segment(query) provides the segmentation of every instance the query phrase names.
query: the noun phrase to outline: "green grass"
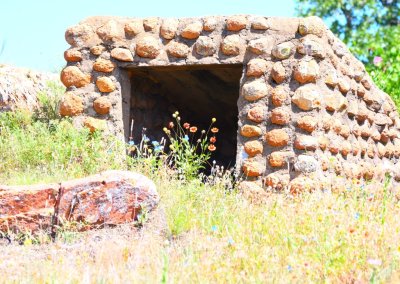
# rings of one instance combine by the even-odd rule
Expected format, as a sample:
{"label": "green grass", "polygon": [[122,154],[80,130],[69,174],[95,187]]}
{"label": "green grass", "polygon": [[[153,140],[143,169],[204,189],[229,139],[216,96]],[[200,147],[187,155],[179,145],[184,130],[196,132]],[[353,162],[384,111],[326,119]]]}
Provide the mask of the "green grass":
{"label": "green grass", "polygon": [[145,225],[141,231],[127,224],[116,228],[80,233],[64,230],[54,243],[42,236],[32,241],[26,239],[23,244],[1,245],[0,282],[31,283],[77,283],[81,282],[114,283],[248,283],[275,282],[279,283],[340,282],[351,283],[358,280],[364,283],[398,282],[400,278],[400,224],[398,220],[400,208],[398,190],[371,184],[365,188],[357,186],[343,193],[319,192],[294,196],[283,193],[274,193],[257,203],[252,202],[236,190],[227,191],[225,185],[230,177],[221,177],[219,182],[205,183],[198,178],[181,180],[177,171],[164,166],[154,168],[161,163],[152,157],[135,159],[128,158],[121,154],[121,145],[112,139],[102,139],[100,135],[75,128],[68,119],[37,119],[23,112],[0,115],[0,183],[16,184],[56,181],[87,175],[110,168],[135,170],[154,179],[161,197],[160,207],[164,208],[169,235],[163,236]]}

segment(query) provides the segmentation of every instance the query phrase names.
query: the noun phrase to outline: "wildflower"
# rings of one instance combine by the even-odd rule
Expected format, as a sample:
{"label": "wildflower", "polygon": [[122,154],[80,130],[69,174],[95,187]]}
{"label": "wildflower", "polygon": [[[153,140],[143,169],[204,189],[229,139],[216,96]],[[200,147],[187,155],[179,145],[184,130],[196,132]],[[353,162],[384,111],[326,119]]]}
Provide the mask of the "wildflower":
{"label": "wildflower", "polygon": [[144,142],[148,142],[151,140],[145,135],[143,135],[143,140]]}
{"label": "wildflower", "polygon": [[175,127],[173,126],[175,126],[173,122],[171,122],[173,121],[169,122],[168,127],[169,128],[171,129]]}
{"label": "wildflower", "polygon": [[157,146],[153,149],[157,152],[163,151],[163,146],[159,145],[160,146]]}
{"label": "wildflower", "polygon": [[197,143],[201,143],[201,139],[199,139],[198,138]]}
{"label": "wildflower", "polygon": [[159,142],[157,141],[153,141],[151,142],[154,147],[157,147],[159,144]]}
{"label": "wildflower", "polygon": [[287,265],[287,270],[290,272],[293,270],[291,265]]}
{"label": "wildflower", "polygon": [[373,60],[373,64],[376,66],[377,66],[383,61],[382,57],[378,56],[375,56]]}
{"label": "wildflower", "polygon": [[208,146],[208,150],[212,152],[216,150],[216,149],[215,145],[211,144]]}
{"label": "wildflower", "polygon": [[188,135],[185,135],[183,139],[187,141],[189,141],[189,139]]}
{"label": "wildflower", "polygon": [[216,137],[214,136],[210,138],[210,142],[213,143],[217,142],[216,141]]}
{"label": "wildflower", "polygon": [[233,246],[234,244],[234,240],[231,238],[229,238],[228,241],[228,245]]}
{"label": "wildflower", "polygon": [[214,224],[211,228],[212,231],[215,232],[218,230],[217,226],[215,225]]}
{"label": "wildflower", "polygon": [[177,119],[179,121],[182,119],[178,116]]}
{"label": "wildflower", "polygon": [[172,150],[174,150],[174,147],[175,146],[171,145],[168,147]]}
{"label": "wildflower", "polygon": [[183,128],[188,129],[190,128],[190,124],[186,122],[183,124]]}
{"label": "wildflower", "polygon": [[175,112],[172,116],[174,118],[178,117],[177,116]]}
{"label": "wildflower", "polygon": [[353,217],[358,220],[360,218],[360,214],[358,212],[354,214],[356,215]]}
{"label": "wildflower", "polygon": [[204,130],[202,130],[201,133],[204,134],[207,132]]}
{"label": "wildflower", "polygon": [[211,130],[212,133],[218,133],[219,129],[215,127],[214,126]]}
{"label": "wildflower", "polygon": [[193,133],[197,132],[197,127],[193,126],[191,127],[190,128],[190,132]]}
{"label": "wildflower", "polygon": [[212,118],[212,122],[215,123],[216,122],[216,118]]}
{"label": "wildflower", "polygon": [[132,140],[127,143],[131,146],[135,145],[134,141]]}

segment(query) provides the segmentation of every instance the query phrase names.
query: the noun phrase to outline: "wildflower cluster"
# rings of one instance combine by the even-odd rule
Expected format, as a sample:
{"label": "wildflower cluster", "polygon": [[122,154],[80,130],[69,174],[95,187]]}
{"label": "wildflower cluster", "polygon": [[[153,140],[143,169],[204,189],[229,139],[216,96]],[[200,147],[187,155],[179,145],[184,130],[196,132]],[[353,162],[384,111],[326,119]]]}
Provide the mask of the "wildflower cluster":
{"label": "wildflower cluster", "polygon": [[[219,130],[218,128],[213,126],[217,119],[213,118],[207,131],[203,130],[199,131],[198,127],[187,122],[181,123],[181,119],[178,112],[175,112],[172,116],[176,122],[172,121],[168,123],[168,126],[163,129],[166,134],[169,141],[169,147],[171,151],[169,156],[170,164],[176,168],[181,178],[189,179],[195,177],[206,165],[211,156],[211,152],[216,150],[215,142],[217,141],[216,134]],[[211,131],[212,137],[208,138]]]}

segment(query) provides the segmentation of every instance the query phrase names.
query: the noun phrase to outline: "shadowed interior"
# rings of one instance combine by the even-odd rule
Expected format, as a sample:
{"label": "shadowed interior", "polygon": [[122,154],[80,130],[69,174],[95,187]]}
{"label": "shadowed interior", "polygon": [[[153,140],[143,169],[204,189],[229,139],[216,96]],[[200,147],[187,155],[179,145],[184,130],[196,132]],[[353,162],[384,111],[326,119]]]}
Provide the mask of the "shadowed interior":
{"label": "shadowed interior", "polygon": [[238,114],[237,100],[239,96],[240,80],[243,68],[242,64],[218,65],[173,66],[157,67],[136,67],[128,70],[131,82],[131,108],[130,113],[131,119],[134,123],[133,128],[133,138],[136,144],[140,142],[144,127],[146,135],[152,140],[160,141],[165,134],[162,129],[167,126],[170,121],[174,121],[172,115],[175,111],[179,111],[182,123],[187,122],[198,128],[196,135],[189,134],[190,139],[197,140],[202,129],[207,131],[214,116],[217,120],[214,126],[219,128],[216,145],[217,149],[213,154],[212,159],[225,166],[234,166],[236,157]]}

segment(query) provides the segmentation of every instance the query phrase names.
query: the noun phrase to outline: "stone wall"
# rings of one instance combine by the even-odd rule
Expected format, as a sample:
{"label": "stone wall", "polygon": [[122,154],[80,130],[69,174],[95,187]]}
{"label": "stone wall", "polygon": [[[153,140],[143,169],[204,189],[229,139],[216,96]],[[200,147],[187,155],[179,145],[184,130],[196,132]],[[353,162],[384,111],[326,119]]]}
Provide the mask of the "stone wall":
{"label": "stone wall", "polygon": [[265,187],[280,189],[289,186],[293,192],[310,188],[329,186],[332,176],[342,176],[343,180],[374,179],[381,181],[386,173],[390,173],[396,180],[400,179],[398,159],[400,154],[400,120],[394,104],[389,96],[376,87],[362,64],[349,51],[346,46],[327,29],[322,20],[316,17],[303,18],[273,18],[240,15],[240,16],[180,19],[96,17],[90,18],[67,30],[65,36],[71,47],[64,53],[68,64],[61,74],[61,79],[68,88],[60,109],[61,114],[73,117],[77,124],[83,124],[92,130],[99,129],[124,137],[129,129],[130,95],[131,87],[127,69],[145,66],[203,65],[222,64],[243,64],[243,73],[240,84],[237,151],[236,164],[238,169],[248,181],[243,184],[248,188]]}

